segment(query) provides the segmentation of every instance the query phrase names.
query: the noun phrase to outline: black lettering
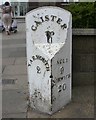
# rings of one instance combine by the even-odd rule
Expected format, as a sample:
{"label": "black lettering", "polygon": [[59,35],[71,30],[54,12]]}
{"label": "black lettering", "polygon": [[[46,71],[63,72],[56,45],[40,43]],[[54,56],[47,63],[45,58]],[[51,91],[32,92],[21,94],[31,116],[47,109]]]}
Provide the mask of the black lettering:
{"label": "black lettering", "polygon": [[37,27],[41,24],[41,22],[35,21],[33,22],[35,22]]}
{"label": "black lettering", "polygon": [[58,86],[58,92],[61,92],[65,90],[66,88],[66,84],[65,83]]}
{"label": "black lettering", "polygon": [[66,76],[64,76],[64,81],[66,78]]}
{"label": "black lettering", "polygon": [[41,73],[41,69],[38,65],[36,68],[37,69],[37,73],[40,74]]}
{"label": "black lettering", "polygon": [[61,92],[62,90],[62,85],[59,85],[58,90],[58,92]]}
{"label": "black lettering", "polygon": [[46,67],[46,70],[49,71],[49,67]]}
{"label": "black lettering", "polygon": [[58,81],[58,78],[55,77],[55,81],[59,82]]}
{"label": "black lettering", "polygon": [[60,70],[60,74],[63,74],[64,72],[64,67],[61,67]]}
{"label": "black lettering", "polygon": [[58,77],[58,82],[62,81],[64,77],[60,77],[59,79]]}
{"label": "black lettering", "polygon": [[57,63],[58,64],[60,64],[58,60]]}
{"label": "black lettering", "polygon": [[72,77],[70,76],[72,75],[68,74],[68,78]]}
{"label": "black lettering", "polygon": [[36,58],[40,60],[41,60],[41,56],[37,55],[36,54]]}
{"label": "black lettering", "polygon": [[66,84],[63,84],[62,89],[65,90],[66,88]]}
{"label": "black lettering", "polygon": [[35,60],[36,59],[35,56],[32,56],[32,59]]}
{"label": "black lettering", "polygon": [[49,69],[49,64],[47,64],[49,63],[45,64],[46,68],[48,67]]}
{"label": "black lettering", "polygon": [[62,64],[62,58],[60,61],[60,64]]}
{"label": "black lettering", "polygon": [[43,23],[44,21],[43,17],[40,17],[40,18],[42,21]]}
{"label": "black lettering", "polygon": [[45,65],[49,64],[47,63],[49,62],[45,61]]}
{"label": "black lettering", "polygon": [[60,18],[58,18],[57,22],[59,25],[62,21],[62,19]]}
{"label": "black lettering", "polygon": [[33,25],[32,25],[31,29],[34,31],[38,30],[37,29],[37,27]]}
{"label": "black lettering", "polygon": [[32,63],[33,62],[30,58],[30,62]]}
{"label": "black lettering", "polygon": [[42,59],[41,59],[44,64],[45,60],[42,56]]}
{"label": "black lettering", "polygon": [[60,77],[60,81],[63,80],[63,77]]}
{"label": "black lettering", "polygon": [[40,55],[41,61],[43,61],[43,57],[41,56]]}
{"label": "black lettering", "polygon": [[32,65],[28,63],[28,67]]}
{"label": "black lettering", "polygon": [[61,78],[58,78],[58,82],[59,82]]}
{"label": "black lettering", "polygon": [[63,29],[67,28],[67,26],[68,25],[64,24],[62,25],[61,26],[62,30]]}
{"label": "black lettering", "polygon": [[65,63],[65,59],[63,59],[63,63]]}
{"label": "black lettering", "polygon": [[49,64],[47,63],[44,65],[49,67]]}
{"label": "black lettering", "polygon": [[39,60],[43,61],[42,60],[42,56],[39,56]]}
{"label": "black lettering", "polygon": [[51,15],[52,19],[50,20],[52,21],[56,20],[54,19],[57,18],[57,16]]}
{"label": "black lettering", "polygon": [[66,62],[68,62],[68,58],[66,58]]}
{"label": "black lettering", "polygon": [[49,16],[47,14],[45,17],[45,21],[49,21]]}
{"label": "black lettering", "polygon": [[[46,59],[41,56],[37,55],[36,56],[32,56],[32,59],[30,59],[30,63],[29,66],[31,66],[32,62],[37,59],[42,61],[43,62],[45,66],[47,71],[49,71],[49,65],[47,61],[45,60]],[[39,68],[38,66],[37,68]]]}
{"label": "black lettering", "polygon": [[37,54],[36,56],[37,60],[39,57]]}
{"label": "black lettering", "polygon": [[42,58],[42,62],[45,63],[45,58]]}

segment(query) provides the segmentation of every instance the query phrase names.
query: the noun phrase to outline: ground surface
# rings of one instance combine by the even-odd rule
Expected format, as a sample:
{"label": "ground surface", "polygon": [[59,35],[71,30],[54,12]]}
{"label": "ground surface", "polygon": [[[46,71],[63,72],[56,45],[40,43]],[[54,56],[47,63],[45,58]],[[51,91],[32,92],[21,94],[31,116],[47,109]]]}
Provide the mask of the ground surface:
{"label": "ground surface", "polygon": [[72,88],[72,101],[62,109],[51,116],[37,112],[28,107],[27,103],[28,93],[28,81],[27,74],[26,55],[26,38],[25,27],[25,23],[18,23],[18,33],[14,34],[13,33],[9,36],[7,36],[4,32],[2,35],[2,49],[0,45],[0,50],[2,50],[2,58],[1,57],[0,61],[2,61],[2,79],[3,83],[2,90],[3,95],[2,96],[2,102],[3,118],[46,118],[93,118],[94,116],[94,86],[77,86]]}

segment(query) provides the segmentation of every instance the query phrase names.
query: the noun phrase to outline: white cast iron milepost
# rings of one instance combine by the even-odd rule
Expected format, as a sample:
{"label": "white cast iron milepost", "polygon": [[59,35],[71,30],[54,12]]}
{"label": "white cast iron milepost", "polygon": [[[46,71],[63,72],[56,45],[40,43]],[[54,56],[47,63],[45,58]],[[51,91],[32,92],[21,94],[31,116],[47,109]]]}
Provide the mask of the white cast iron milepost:
{"label": "white cast iron milepost", "polygon": [[58,7],[47,6],[45,7],[41,7],[31,11],[26,15],[26,31],[27,57],[28,79],[29,83],[30,103],[31,107],[41,112],[51,114],[57,111],[71,101],[71,80],[72,76],[71,72],[72,52],[72,18],[71,13],[63,9]]}

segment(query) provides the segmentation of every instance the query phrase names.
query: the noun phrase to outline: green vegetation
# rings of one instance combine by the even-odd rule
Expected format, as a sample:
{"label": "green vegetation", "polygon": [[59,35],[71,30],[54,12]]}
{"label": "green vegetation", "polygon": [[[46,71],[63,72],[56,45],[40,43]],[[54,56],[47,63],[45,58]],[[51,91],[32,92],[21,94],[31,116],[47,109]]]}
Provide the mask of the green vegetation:
{"label": "green vegetation", "polygon": [[66,9],[69,10],[72,14],[72,18],[73,28],[96,28],[96,18],[95,20],[96,16],[96,6],[95,8],[96,4],[96,1],[95,3],[93,2],[84,2],[80,3],[71,3],[70,5],[66,6],[65,10]]}

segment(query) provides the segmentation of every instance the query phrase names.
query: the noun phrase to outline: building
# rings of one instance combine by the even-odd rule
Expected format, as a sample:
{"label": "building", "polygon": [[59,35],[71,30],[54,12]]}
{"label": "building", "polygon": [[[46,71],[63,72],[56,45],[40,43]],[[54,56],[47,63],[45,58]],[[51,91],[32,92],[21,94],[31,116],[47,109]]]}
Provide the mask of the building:
{"label": "building", "polygon": [[[38,7],[45,6],[47,5],[48,6],[52,5],[53,6],[63,7],[64,9],[64,5],[68,5],[70,3],[75,2],[79,2],[79,0],[29,0],[28,3],[28,11],[29,11]],[[35,1],[36,1],[36,2],[35,3]]]}
{"label": "building", "polygon": [[[70,2],[79,2],[79,0],[22,0],[22,3],[21,0],[7,0],[8,1],[10,2],[13,8],[14,12],[14,16],[25,16],[27,12],[31,10],[40,6],[49,5],[51,5],[56,6],[54,5],[58,6],[61,6],[61,3],[63,5],[67,3],[68,4]],[[0,0],[0,4],[4,4],[4,3],[6,0],[2,0],[1,2]]]}
{"label": "building", "polygon": [[27,11],[27,8],[28,4],[27,6],[28,2],[27,0],[22,0],[22,2],[19,0],[0,0],[0,5],[5,3],[6,1],[10,2],[10,3],[13,8],[14,12],[14,16],[25,16],[25,15]]}
{"label": "building", "polygon": [[25,16],[27,11],[27,2],[11,2],[11,4],[14,10],[14,15],[17,16]]}

